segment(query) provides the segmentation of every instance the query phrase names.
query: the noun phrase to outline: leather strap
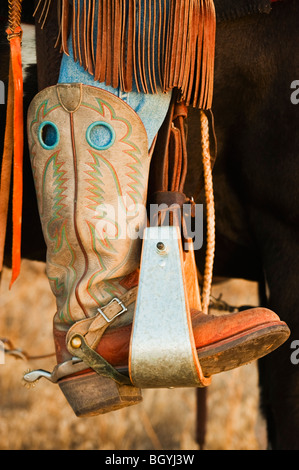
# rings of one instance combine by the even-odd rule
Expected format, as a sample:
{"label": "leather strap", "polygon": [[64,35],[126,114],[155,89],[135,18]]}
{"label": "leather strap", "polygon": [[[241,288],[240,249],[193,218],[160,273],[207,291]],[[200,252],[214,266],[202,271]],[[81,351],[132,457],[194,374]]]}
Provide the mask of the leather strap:
{"label": "leather strap", "polygon": [[12,275],[10,287],[19,275],[21,262],[21,236],[22,214],[23,171],[23,85],[22,72],[21,49],[21,35],[22,31],[19,26],[12,34],[19,34],[10,38],[11,58],[14,86],[14,106],[13,110],[14,116],[13,152],[14,156],[13,165],[13,235],[12,258]]}
{"label": "leather strap", "polygon": [[137,291],[137,287],[130,290],[125,294],[120,299],[114,298],[105,306],[100,309],[98,309],[100,313],[96,316],[90,325],[88,332],[93,333],[107,327],[115,318],[126,311],[128,306],[132,304],[136,299]]}
{"label": "leather strap", "polygon": [[[178,102],[176,93],[173,93],[172,102],[169,109],[168,114],[158,134],[157,142],[151,167],[153,178],[149,186],[153,191],[149,196],[149,203],[157,205],[158,213],[152,214],[154,224],[162,225],[166,224],[175,225],[183,225],[185,234],[185,223],[182,210],[184,205],[193,202],[183,193],[187,172],[187,151],[185,123],[188,113],[188,109],[183,101]],[[164,204],[166,209],[161,209]]]}
{"label": "leather strap", "polygon": [[9,71],[9,79],[7,103],[6,118],[6,123],[4,141],[4,145],[1,170],[0,191],[0,271],[2,271],[3,265],[4,251],[7,226],[7,220],[9,200],[11,180],[12,159],[13,153],[12,149],[13,133],[13,80],[11,64],[10,62]]}
{"label": "leather strap", "polygon": [[10,284],[10,288],[19,275],[21,262],[21,236],[22,214],[23,172],[23,83],[22,70],[21,47],[22,30],[20,26],[21,14],[21,0],[9,0],[9,26],[6,31],[8,39],[10,43],[10,64],[7,115],[2,169],[1,174],[0,207],[0,230],[1,234],[0,243],[0,270],[2,270],[5,239],[7,224],[7,218],[11,180],[11,171],[13,165],[13,192],[12,199],[13,207],[12,212],[13,230],[12,253],[12,275]]}
{"label": "leather strap", "polygon": [[101,308],[96,316],[76,322],[69,330],[67,335],[66,342],[69,351],[75,354],[75,350],[72,347],[72,338],[78,334],[84,336],[87,343],[90,348],[95,349],[97,345],[100,341],[104,333],[118,315],[126,312],[128,306],[136,301],[138,287],[136,286],[131,289],[119,299],[114,299],[105,306]]}

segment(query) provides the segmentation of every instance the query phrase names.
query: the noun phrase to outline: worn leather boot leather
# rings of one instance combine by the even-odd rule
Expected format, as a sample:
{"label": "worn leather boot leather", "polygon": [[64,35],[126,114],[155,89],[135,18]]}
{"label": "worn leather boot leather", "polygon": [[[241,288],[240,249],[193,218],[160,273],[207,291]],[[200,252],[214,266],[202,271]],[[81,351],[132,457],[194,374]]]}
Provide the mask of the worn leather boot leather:
{"label": "worn leather boot leather", "polygon": [[[141,245],[140,235],[146,222],[145,207],[150,160],[145,129],[136,113],[120,99],[101,89],[80,84],[55,85],[42,91],[33,99],[28,112],[28,134],[32,167],[44,237],[47,245],[47,275],[57,302],[57,311],[54,317],[54,337],[58,365],[62,365],[58,383],[77,416],[90,416],[138,403],[141,399],[140,390],[131,383],[128,370],[132,323],[137,292]],[[194,339],[198,357],[205,377],[248,363],[272,351],[287,339],[289,330],[276,314],[266,309],[253,309],[219,317],[201,314],[196,308],[191,310]],[[73,359],[82,342],[77,343],[71,335],[74,330],[85,340],[87,365],[78,363]]]}
{"label": "worn leather boot leather", "polygon": [[[28,112],[28,135],[32,167],[43,233],[47,246],[47,275],[57,302],[57,310],[54,320],[54,338],[57,349],[58,362],[63,362],[71,357],[64,344],[61,349],[60,338],[64,336],[71,325],[83,319],[94,317],[100,307],[104,307],[113,299],[116,305],[129,294],[139,264],[141,244],[141,238],[137,236],[146,222],[145,206],[150,159],[146,132],[138,115],[124,102],[112,94],[95,87],[78,84],[67,84],[53,86],[43,90],[33,99]],[[134,303],[126,301],[124,308],[126,314],[116,319],[119,323],[132,321]],[[129,394],[129,400],[123,399],[127,406],[135,393],[135,400],[140,401],[140,392],[124,385],[124,395]],[[92,378],[89,393],[95,395],[94,378]],[[97,403],[90,405],[90,413],[96,412]],[[77,413],[85,413],[85,404],[82,410]]]}
{"label": "worn leather boot leather", "polygon": [[[264,308],[253,308],[243,311],[229,314],[213,315],[207,315],[197,311],[192,311],[192,325],[197,352],[204,375],[208,377],[243,365],[267,355],[286,341],[290,333],[288,326],[271,310]],[[132,325],[113,327],[105,332],[96,349],[98,353],[117,369],[124,371],[128,369],[129,357],[129,349]]]}

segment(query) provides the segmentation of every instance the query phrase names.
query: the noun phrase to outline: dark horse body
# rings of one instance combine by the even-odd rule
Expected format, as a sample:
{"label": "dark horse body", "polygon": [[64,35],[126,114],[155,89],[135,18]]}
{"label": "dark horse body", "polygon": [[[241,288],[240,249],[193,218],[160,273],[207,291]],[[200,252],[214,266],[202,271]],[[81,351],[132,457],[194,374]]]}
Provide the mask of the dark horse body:
{"label": "dark horse body", "polygon": [[[218,276],[250,279],[260,282],[262,296],[261,303],[275,311],[291,328],[291,337],[287,343],[260,361],[261,401],[268,425],[270,446],[277,449],[299,449],[299,366],[291,361],[291,342],[299,339],[299,317],[296,311],[298,296],[299,239],[298,235],[299,215],[298,194],[299,106],[291,103],[291,83],[299,78],[299,57],[297,50],[299,39],[299,1],[287,0],[273,4],[271,11],[246,15],[238,14],[232,19],[226,14],[226,21],[220,21],[221,5],[232,4],[229,0],[218,0],[215,5],[219,5],[217,31],[215,83],[213,110],[218,149],[214,172],[214,182],[216,213],[216,253],[214,274]],[[45,247],[39,221],[30,166],[25,154],[24,171],[24,209],[22,257],[45,261]],[[199,180],[193,176],[200,174],[199,141],[199,118],[197,110],[189,109],[189,173],[186,191],[191,196]],[[25,108],[37,89],[34,72],[31,80],[26,82]],[[4,54],[8,46],[1,44],[1,80],[5,81],[7,77],[7,66]],[[204,249],[196,253],[199,268],[203,267]],[[1,134],[4,126],[4,106],[1,107]],[[10,242],[8,233],[8,255]]]}

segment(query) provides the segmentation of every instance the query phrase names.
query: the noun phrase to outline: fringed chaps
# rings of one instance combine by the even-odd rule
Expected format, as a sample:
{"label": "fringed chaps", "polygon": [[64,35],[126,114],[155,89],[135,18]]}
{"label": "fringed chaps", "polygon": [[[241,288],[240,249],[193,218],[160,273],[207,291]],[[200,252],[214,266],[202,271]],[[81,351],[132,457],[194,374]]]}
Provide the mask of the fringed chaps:
{"label": "fringed chaps", "polygon": [[179,99],[189,105],[203,109],[210,109],[212,104],[216,18],[213,0],[82,0],[80,9],[77,0],[71,5],[68,0],[39,0],[36,10],[39,21],[43,26],[50,8],[57,2],[58,8],[59,34],[56,45],[60,47],[62,52],[69,54],[68,45],[68,38],[71,31],[74,57],[96,80],[127,92],[133,89],[145,93],[156,93],[158,86],[164,93],[176,87],[180,92]]}

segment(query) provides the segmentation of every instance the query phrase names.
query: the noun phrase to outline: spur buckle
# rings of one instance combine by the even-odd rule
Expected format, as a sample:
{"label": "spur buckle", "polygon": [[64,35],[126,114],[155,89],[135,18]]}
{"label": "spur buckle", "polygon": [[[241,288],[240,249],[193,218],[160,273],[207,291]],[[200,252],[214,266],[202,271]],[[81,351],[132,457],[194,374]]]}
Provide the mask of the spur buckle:
{"label": "spur buckle", "polygon": [[[127,309],[121,300],[116,297],[103,307],[102,308],[98,308],[97,311],[100,313],[107,323],[111,323],[115,318],[121,315],[126,312],[127,312]],[[114,302],[116,302],[121,308],[121,310],[115,314],[110,318],[106,315],[105,314],[103,310],[107,308],[111,307]]]}

